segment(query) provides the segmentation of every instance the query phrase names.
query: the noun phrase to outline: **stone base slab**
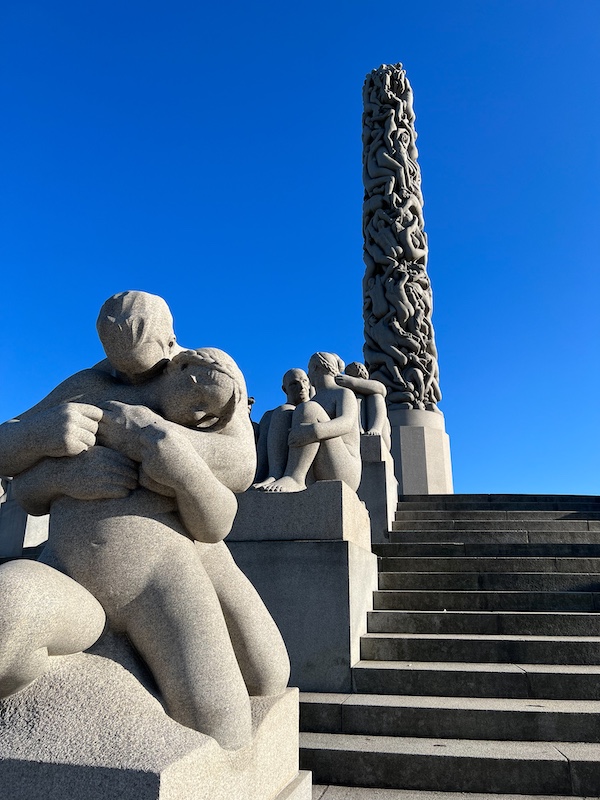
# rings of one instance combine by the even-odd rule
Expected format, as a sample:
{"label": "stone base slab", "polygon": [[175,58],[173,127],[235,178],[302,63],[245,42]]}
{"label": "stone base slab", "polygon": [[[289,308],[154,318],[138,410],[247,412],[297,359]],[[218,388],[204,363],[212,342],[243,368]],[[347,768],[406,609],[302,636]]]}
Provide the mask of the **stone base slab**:
{"label": "stone base slab", "polygon": [[303,691],[324,692],[351,692],[351,668],[360,658],[360,638],[366,631],[367,612],[372,609],[373,592],[377,587],[377,558],[370,551],[347,541],[299,541],[230,542],[229,547],[236,562],[253,584],[279,627],[289,654],[291,666],[291,682]]}
{"label": "stone base slab", "polygon": [[307,800],[306,778],[295,784],[298,775],[298,690],[290,689],[278,697],[252,698],[254,742],[239,751],[224,751],[212,738],[180,725],[167,716],[160,702],[130,671],[109,658],[88,653],[56,658],[55,667],[21,692],[0,701],[0,780],[2,795],[13,800],[168,800],[288,800]]}
{"label": "stone base slab", "polygon": [[394,460],[400,495],[427,494],[453,494],[453,489],[449,438],[445,431],[444,417],[440,412],[402,409],[389,411],[392,437],[392,455]]}
{"label": "stone base slab", "polygon": [[357,493],[360,499],[365,503],[370,517],[371,539],[374,544],[388,541],[388,533],[392,528],[398,501],[398,484],[394,472],[394,461],[383,441],[381,436],[361,435],[360,444],[361,448],[362,470],[361,482]]}
{"label": "stone base slab", "polygon": [[343,481],[319,481],[300,493],[270,493],[254,490],[238,495],[238,512],[231,532],[226,539],[227,543],[239,541],[294,540],[338,540],[351,541],[360,546],[370,550],[369,517],[365,505]]}

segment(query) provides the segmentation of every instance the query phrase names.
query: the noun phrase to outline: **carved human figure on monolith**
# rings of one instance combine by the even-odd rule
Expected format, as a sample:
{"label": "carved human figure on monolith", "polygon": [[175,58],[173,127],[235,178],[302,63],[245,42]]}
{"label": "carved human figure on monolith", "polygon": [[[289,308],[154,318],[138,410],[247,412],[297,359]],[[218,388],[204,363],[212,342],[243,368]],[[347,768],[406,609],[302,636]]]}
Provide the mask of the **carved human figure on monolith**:
{"label": "carved human figure on monolith", "polygon": [[301,492],[310,483],[321,480],[342,480],[356,492],[359,486],[361,474],[360,438],[357,401],[352,391],[337,385],[335,378],[344,369],[344,363],[336,354],[319,352],[310,357],[308,368],[308,377],[316,392],[311,400],[299,404],[293,412],[291,428],[288,438],[288,455],[284,476],[264,487],[265,492]]}
{"label": "carved human figure on monolith", "polygon": [[385,400],[387,389],[380,381],[370,379],[366,367],[359,362],[350,362],[342,374],[336,376],[335,380],[338,385],[351,389],[357,397],[359,408],[360,429],[362,434],[372,436],[381,436],[389,451],[391,444],[390,429]]}
{"label": "carved human figure on monolith", "polygon": [[254,489],[263,489],[267,486],[283,476],[288,458],[288,439],[291,428],[293,412],[297,406],[310,399],[310,382],[305,370],[298,368],[293,368],[285,372],[282,381],[282,389],[286,395],[286,402],[276,408],[266,412],[260,420],[260,433],[258,443],[258,464]]}
{"label": "carved human figure on monolith", "polygon": [[[143,374],[145,382],[127,386],[99,368],[75,375],[8,429],[7,438],[27,437],[27,429],[42,430],[40,420],[75,396],[84,411],[67,409],[86,421],[76,429],[86,431],[81,453],[61,457],[41,458],[54,443],[41,440],[34,451],[35,465],[15,479],[15,488],[28,510],[38,513],[51,509],[50,543],[45,559],[77,580],[101,602],[113,630],[126,633],[150,667],[171,714],[177,721],[213,736],[222,746],[235,749],[248,743],[251,735],[248,694],[277,694],[287,684],[287,656],[276,627],[248,581],[236,567],[222,540],[230,530],[237,506],[233,492],[246,489],[254,472],[255,454],[244,380],[233,361],[220,350],[181,351],[170,361],[165,355],[162,372],[137,357],[127,373]],[[114,338],[133,335],[132,346],[148,340],[148,327],[111,313],[106,328]],[[0,427],[0,455],[6,454],[2,444],[7,425]]]}
{"label": "carved human figure on monolith", "polygon": [[363,283],[365,332],[365,360],[371,378],[381,381],[388,389],[387,402],[390,409],[415,409],[436,411],[440,397],[437,356],[432,323],[432,293],[427,271],[427,239],[424,230],[420,170],[418,165],[411,88],[401,64],[381,66],[367,76],[364,87],[363,142],[363,179],[365,190],[363,210],[364,256],[366,267]]}

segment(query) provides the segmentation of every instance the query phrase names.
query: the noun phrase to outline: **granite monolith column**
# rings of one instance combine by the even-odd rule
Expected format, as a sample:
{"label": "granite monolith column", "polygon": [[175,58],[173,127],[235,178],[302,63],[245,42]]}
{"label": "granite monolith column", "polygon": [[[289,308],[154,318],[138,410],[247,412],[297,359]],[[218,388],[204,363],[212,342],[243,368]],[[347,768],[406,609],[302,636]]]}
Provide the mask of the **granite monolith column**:
{"label": "granite monolith column", "polygon": [[453,493],[449,441],[445,431],[444,418],[436,405],[441,397],[437,356],[432,323],[432,292],[427,270],[428,247],[424,227],[420,169],[418,165],[412,89],[401,64],[383,65],[368,75],[364,87],[363,140],[363,178],[365,190],[363,212],[364,258],[366,269],[363,281],[365,336],[364,357],[370,376],[388,386],[387,403],[392,432],[392,451],[400,495],[417,494]]}

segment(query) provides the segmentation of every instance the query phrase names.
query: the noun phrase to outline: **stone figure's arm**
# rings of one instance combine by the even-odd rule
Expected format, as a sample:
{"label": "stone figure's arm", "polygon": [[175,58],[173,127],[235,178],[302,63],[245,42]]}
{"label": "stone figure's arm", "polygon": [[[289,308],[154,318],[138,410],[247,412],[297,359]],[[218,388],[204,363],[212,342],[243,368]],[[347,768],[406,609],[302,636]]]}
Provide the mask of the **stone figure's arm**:
{"label": "stone figure's arm", "polygon": [[133,460],[139,462],[144,473],[152,480],[171,489],[176,498],[179,514],[191,538],[208,543],[221,541],[230,531],[237,509],[235,495],[217,479],[203,458],[199,455],[186,433],[186,429],[168,421],[144,406],[132,406],[116,402],[106,403],[103,418],[99,427],[99,438],[101,442],[123,453]]}
{"label": "stone figure's arm", "polygon": [[13,485],[16,499],[28,513],[36,516],[48,513],[52,502],[63,495],[80,500],[92,500],[113,499],[125,497],[138,485],[138,470],[136,464],[124,455],[111,449],[95,445],[87,451],[70,458],[46,458],[14,478]]}
{"label": "stone figure's arm", "polygon": [[100,385],[105,389],[109,377],[93,370],[85,370],[71,377],[62,383],[38,404],[18,417],[0,425],[0,475],[13,476],[32,466],[44,457],[59,457],[74,456],[94,446],[98,424],[103,412],[94,406],[80,401]]}
{"label": "stone figure's arm", "polygon": [[370,395],[379,394],[385,397],[387,390],[384,384],[379,381],[350,376],[345,374],[341,374],[335,377],[335,380],[338,385],[349,389],[358,394],[365,395]]}

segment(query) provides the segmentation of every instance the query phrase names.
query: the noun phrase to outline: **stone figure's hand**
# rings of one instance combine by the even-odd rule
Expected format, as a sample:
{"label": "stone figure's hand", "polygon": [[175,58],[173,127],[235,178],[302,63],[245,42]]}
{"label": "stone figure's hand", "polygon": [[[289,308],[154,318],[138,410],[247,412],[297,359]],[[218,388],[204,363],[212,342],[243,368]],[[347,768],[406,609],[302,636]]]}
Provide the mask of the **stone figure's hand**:
{"label": "stone figure's hand", "polygon": [[298,427],[291,430],[288,437],[288,447],[302,447],[319,441],[316,431],[316,427],[314,423],[301,423]]}
{"label": "stone figure's hand", "polygon": [[175,492],[169,490],[180,488],[188,483],[190,474],[194,473],[197,469],[200,458],[189,441],[175,430],[158,428],[153,426],[148,426],[143,432],[140,441],[140,450],[143,478],[149,489],[168,496],[174,496]]}
{"label": "stone figure's hand", "polygon": [[137,405],[130,405],[115,401],[111,401],[101,404],[103,415],[98,427],[98,437],[99,443],[125,454],[135,461],[142,462],[142,441],[147,435],[160,430],[165,427],[165,420],[145,406]]}
{"label": "stone figure's hand", "polygon": [[128,496],[131,490],[138,486],[138,466],[123,454],[102,446],[96,446],[74,457],[62,460],[59,465],[58,484],[62,494],[78,500],[91,500],[114,499]]}
{"label": "stone figure's hand", "polygon": [[50,457],[60,457],[75,456],[86,451],[95,445],[99,421],[102,417],[102,412],[98,407],[88,404],[67,402],[38,413],[32,416],[28,422],[31,426],[31,439],[37,441],[43,441],[44,455]]}

